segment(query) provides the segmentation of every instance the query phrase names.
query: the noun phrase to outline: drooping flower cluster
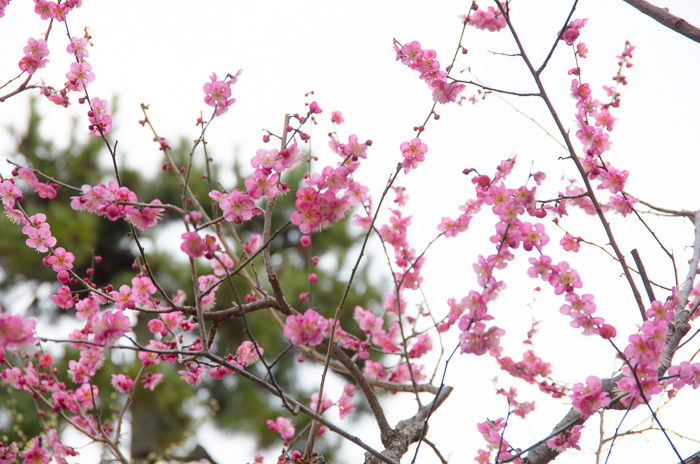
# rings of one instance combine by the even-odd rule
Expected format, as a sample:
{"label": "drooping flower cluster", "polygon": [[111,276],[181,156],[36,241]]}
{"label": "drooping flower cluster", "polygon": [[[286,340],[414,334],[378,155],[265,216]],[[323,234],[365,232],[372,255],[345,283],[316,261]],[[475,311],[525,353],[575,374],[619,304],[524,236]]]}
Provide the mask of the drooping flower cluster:
{"label": "drooping flower cluster", "polygon": [[[577,101],[576,107],[578,111],[576,117],[579,128],[576,132],[576,136],[583,145],[585,156],[581,159],[581,163],[586,171],[589,179],[599,181],[598,189],[607,189],[612,193],[609,202],[611,208],[616,212],[624,216],[632,212],[633,206],[639,199],[620,194],[624,188],[629,172],[614,168],[609,161],[602,163],[602,154],[610,149],[609,133],[612,129],[614,120],[609,111],[609,107],[617,107],[619,103],[619,95],[616,90],[604,87],[612,99],[610,103],[603,103],[593,98],[589,84],[580,82],[580,77],[572,79],[571,94]],[[618,57],[619,70],[614,79],[617,84],[627,85],[622,72],[623,67],[631,67],[631,53],[634,48],[627,41],[623,54]],[[573,44],[587,20],[574,20],[562,37],[569,45]],[[576,45],[577,54],[582,57],[581,50],[585,50],[585,44],[581,43]],[[580,72],[578,68],[568,72],[579,77]]]}
{"label": "drooping flower cluster", "polygon": [[431,88],[433,100],[441,104],[445,104],[449,102],[455,102],[459,94],[467,87],[463,84],[455,82],[448,82],[447,77],[447,72],[441,69],[434,50],[425,50],[421,49],[420,43],[415,41],[402,45],[394,39],[394,47],[397,55],[396,60],[400,60],[403,64],[420,73],[420,79],[425,81],[427,85]]}

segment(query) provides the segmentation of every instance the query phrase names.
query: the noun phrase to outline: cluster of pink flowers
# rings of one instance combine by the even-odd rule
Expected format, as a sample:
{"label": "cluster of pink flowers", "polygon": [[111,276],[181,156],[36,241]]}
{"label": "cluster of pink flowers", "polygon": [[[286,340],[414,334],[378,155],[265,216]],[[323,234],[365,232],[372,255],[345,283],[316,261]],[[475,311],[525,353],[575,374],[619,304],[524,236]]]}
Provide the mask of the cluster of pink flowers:
{"label": "cluster of pink flowers", "polygon": [[570,448],[580,450],[578,443],[581,436],[581,430],[583,429],[583,425],[574,425],[571,429],[561,433],[547,440],[546,442],[549,447],[560,452]]}
{"label": "cluster of pink flowers", "polygon": [[560,40],[564,40],[568,45],[572,46],[578,38],[581,30],[585,25],[589,19],[577,19],[572,21],[564,31],[561,35]]}
{"label": "cluster of pink flowers", "polygon": [[598,377],[590,376],[586,380],[586,385],[579,383],[575,384],[572,390],[571,396],[573,408],[577,410],[584,418],[592,415],[600,409],[608,405],[610,401],[606,392],[602,392],[602,382]]}
{"label": "cluster of pink flowers", "polygon": [[30,185],[40,198],[49,199],[54,199],[57,194],[57,184],[40,182],[34,173],[28,169],[24,168],[19,168],[17,171],[17,177]]}
{"label": "cluster of pink flowers", "polygon": [[55,19],[59,21],[65,21],[67,15],[72,9],[80,7],[82,4],[82,0],[67,0],[61,3],[50,0],[34,0],[35,6],[35,12],[40,15],[42,19]]}
{"label": "cluster of pink flowers", "polygon": [[402,63],[412,69],[420,72],[420,79],[425,81],[431,89],[433,100],[442,104],[456,101],[459,94],[467,87],[463,84],[455,82],[449,83],[447,79],[448,73],[441,69],[434,50],[423,50],[419,42],[415,41],[402,45],[394,39],[394,47],[397,55],[396,60],[401,60]]}
{"label": "cluster of pink flowers", "polygon": [[312,346],[320,344],[323,340],[324,333],[331,323],[313,309],[309,309],[302,314],[287,316],[285,327],[283,331],[284,335],[291,341],[293,345],[297,345],[308,344]]}
{"label": "cluster of pink flowers", "polygon": [[292,223],[298,226],[300,231],[305,234],[332,226],[337,221],[341,220],[351,207],[368,200],[368,188],[351,179],[352,174],[360,165],[359,161],[352,161],[335,167],[327,166],[319,173],[312,175],[305,180],[307,186],[297,190],[295,203],[296,211],[292,213],[291,219]]}
{"label": "cluster of pink flowers", "polygon": [[215,253],[218,249],[215,237],[209,234],[208,233],[203,240],[198,233],[194,231],[184,232],[181,236],[182,240],[180,249],[192,258],[198,258],[204,256],[208,259],[213,259]]}
{"label": "cluster of pink flowers", "polygon": [[319,405],[318,393],[314,393],[311,395],[310,408],[315,411],[322,413],[331,408],[334,404],[338,405],[340,418],[342,420],[349,414],[355,411],[356,408],[352,402],[355,386],[351,384],[348,384],[344,386],[340,399],[335,403],[325,395],[325,391],[323,394]]}
{"label": "cluster of pink flowers", "polygon": [[30,38],[23,50],[26,55],[19,61],[19,69],[30,74],[34,74],[37,69],[45,67],[46,64],[49,60],[45,58],[50,54],[46,41],[43,39],[37,39]]}
{"label": "cluster of pink flowers", "polygon": [[470,25],[478,29],[484,30],[488,30],[492,32],[500,30],[506,27],[507,23],[504,17],[499,10],[492,6],[488,6],[486,10],[478,9],[472,12],[470,16],[466,17],[465,21]]}
{"label": "cluster of pink flowers", "polygon": [[101,216],[107,217],[111,222],[123,218],[140,230],[144,231],[156,225],[159,217],[164,210],[158,206],[162,204],[159,199],[155,199],[147,206],[137,207],[129,203],[134,203],[138,201],[136,194],[124,186],[120,186],[114,181],[110,181],[107,185],[99,184],[95,187],[86,184],[81,187],[82,195],[71,197],[71,208],[77,211],[86,211]]}
{"label": "cluster of pink flowers", "polygon": [[[614,118],[610,115],[609,108],[619,106],[619,95],[615,89],[604,87],[613,100],[609,103],[603,104],[598,100],[594,100],[589,84],[580,82],[578,78],[574,78],[571,85],[571,94],[577,101],[577,111],[576,117],[579,127],[575,134],[584,147],[585,157],[580,160],[590,179],[599,181],[598,189],[607,189],[613,194],[610,198],[609,205],[612,210],[624,216],[631,213],[634,205],[639,199],[620,194],[624,188],[629,172],[625,170],[615,169],[609,162],[599,163],[602,154],[610,148],[609,133],[612,129]],[[614,79],[617,84],[626,85],[626,81],[622,73],[623,65],[629,68],[633,64],[629,61],[633,48],[627,41],[623,54],[618,57],[620,69]],[[575,20],[562,38],[570,45],[575,41],[586,20]],[[586,57],[579,52],[585,48],[585,44],[579,43],[576,48],[579,56]],[[568,73],[579,75],[579,70],[575,69]],[[591,123],[592,118],[596,123]]]}
{"label": "cluster of pink flowers", "polygon": [[89,130],[89,135],[101,135],[110,132],[112,127],[112,119],[109,113],[107,101],[96,97],[95,97],[90,100],[90,110],[88,111],[89,123],[90,121]]}
{"label": "cluster of pink flowers", "polygon": [[2,307],[0,307],[0,355],[4,355],[4,350],[15,351],[34,345],[37,341],[34,335],[34,331],[36,323],[35,319],[26,319],[20,316],[2,312]]}
{"label": "cluster of pink flowers", "polygon": [[204,101],[207,104],[215,108],[215,115],[218,116],[229,110],[227,109],[235,102],[235,98],[231,98],[231,86],[237,82],[237,79],[241,72],[240,69],[235,76],[229,74],[222,80],[218,80],[216,73],[212,73],[211,82],[205,83],[203,87],[203,90],[205,94]]}
{"label": "cluster of pink flowers", "polygon": [[288,187],[279,181],[282,172],[295,166],[303,159],[303,153],[295,144],[280,151],[276,149],[269,150],[259,149],[250,162],[255,169],[254,174],[244,180],[248,192],[235,189],[228,193],[223,193],[213,190],[208,194],[221,208],[224,219],[235,224],[240,224],[263,212],[255,205],[255,200],[265,197],[273,197],[280,193],[288,192]]}
{"label": "cluster of pink flowers", "polygon": [[[353,317],[370,342],[381,350],[387,352],[399,352],[400,348],[397,341],[400,331],[397,320],[392,321],[389,326],[388,330],[383,328],[384,322],[384,318],[375,315],[372,310],[364,310],[361,306],[356,306]],[[361,349],[359,356],[364,359],[368,359],[369,353]]]}
{"label": "cluster of pink flowers", "polygon": [[[494,461],[491,457],[491,452],[495,451],[499,454],[495,458],[495,463],[512,457],[514,450],[503,436],[506,423],[503,417],[495,420],[490,420],[477,424],[477,428],[484,438],[487,443],[487,450],[478,450],[478,455],[475,459],[476,463],[487,464]],[[514,464],[523,464],[523,459],[518,457],[511,460]]]}
{"label": "cluster of pink flowers", "polygon": [[266,422],[269,430],[278,432],[284,441],[286,446],[289,442],[293,438],[295,433],[295,429],[291,422],[285,417],[280,416],[273,420],[267,420]]}
{"label": "cluster of pink flowers", "polygon": [[408,173],[410,170],[415,169],[420,162],[424,161],[426,151],[427,153],[428,148],[426,144],[422,142],[420,138],[415,138],[408,142],[403,142],[400,147],[404,160],[402,164],[405,173]]}

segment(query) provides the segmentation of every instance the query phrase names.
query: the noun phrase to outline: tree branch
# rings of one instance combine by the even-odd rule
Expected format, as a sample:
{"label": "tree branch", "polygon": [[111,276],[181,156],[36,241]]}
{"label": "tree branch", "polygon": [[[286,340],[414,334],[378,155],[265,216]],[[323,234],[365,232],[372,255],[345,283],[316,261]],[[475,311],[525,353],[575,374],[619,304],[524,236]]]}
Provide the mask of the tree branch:
{"label": "tree branch", "polygon": [[[393,461],[399,462],[401,457],[406,453],[410,445],[419,441],[424,434],[424,430],[426,430],[425,421],[429,416],[435,410],[447,399],[453,388],[449,386],[444,386],[432,402],[420,408],[416,414],[411,418],[400,421],[392,432],[389,443],[384,443],[386,449],[380,453],[387,458]],[[365,464],[378,464],[380,461],[377,456],[374,456],[369,453],[365,453]]]}
{"label": "tree branch", "polygon": [[625,2],[656,21],[670,29],[696,42],[700,43],[700,29],[690,24],[683,19],[672,15],[667,8],[663,8],[657,7],[643,0],[622,0]]}

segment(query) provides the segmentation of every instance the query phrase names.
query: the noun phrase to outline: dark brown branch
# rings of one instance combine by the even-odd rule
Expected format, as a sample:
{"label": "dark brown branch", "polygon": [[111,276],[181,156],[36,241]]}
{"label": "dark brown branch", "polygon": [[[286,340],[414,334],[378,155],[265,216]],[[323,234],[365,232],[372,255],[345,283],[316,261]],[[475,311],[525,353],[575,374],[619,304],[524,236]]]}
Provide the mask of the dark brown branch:
{"label": "dark brown branch", "polygon": [[[420,408],[416,414],[411,418],[400,421],[392,432],[389,443],[384,443],[386,449],[380,453],[387,458],[393,461],[399,462],[401,458],[407,451],[410,445],[419,441],[424,434],[426,418],[440,406],[447,398],[453,389],[449,386],[444,386],[432,402]],[[378,464],[381,460],[369,453],[365,453],[365,464]]]}
{"label": "dark brown branch", "polygon": [[636,248],[631,251],[631,254],[637,266],[638,270],[643,282],[644,287],[647,293],[650,303],[656,300],[653,291],[652,287],[645,269],[638,252]]}
{"label": "dark brown branch", "polygon": [[622,0],[625,2],[656,21],[670,29],[696,42],[700,43],[700,29],[690,24],[683,19],[672,15],[667,8],[663,8],[657,7],[643,0]]}

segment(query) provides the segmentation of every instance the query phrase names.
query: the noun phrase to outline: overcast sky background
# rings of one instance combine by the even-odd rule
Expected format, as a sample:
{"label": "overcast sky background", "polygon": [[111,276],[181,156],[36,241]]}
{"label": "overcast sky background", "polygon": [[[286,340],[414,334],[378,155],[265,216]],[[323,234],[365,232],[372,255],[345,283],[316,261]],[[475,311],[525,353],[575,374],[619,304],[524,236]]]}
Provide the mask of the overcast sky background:
{"label": "overcast sky background", "polygon": [[[88,87],[92,97],[118,98],[119,107],[111,140],[118,140],[121,162],[155,173],[162,160],[149,131],[140,126],[140,102],[150,104],[149,117],[160,134],[171,140],[197,138],[196,117],[210,114],[201,88],[213,71],[220,76],[244,69],[232,95],[238,100],[227,114],[214,121],[208,131],[209,151],[222,166],[230,166],[236,156],[245,163],[262,144],[263,128],[279,133],[286,113],[303,112],[309,90],[324,111],[313,131],[311,150],[328,163],[336,162],[326,146],[331,111],[341,110],[346,121],[337,129],[344,142],[351,133],[374,142],[357,177],[378,195],[400,158],[399,144],[414,137],[413,127],[423,123],[432,105],[429,88],[413,72],[395,60],[392,37],[403,43],[415,40],[435,51],[443,67],[450,63],[462,29],[457,15],[465,13],[470,2],[368,1],[340,2],[314,1],[205,2],[155,1],[87,2],[68,17],[72,35],[80,35],[87,25],[93,40],[89,60],[98,79]],[[700,91],[697,86],[700,46],[667,29],[618,0],[581,0],[574,18],[590,18],[580,38],[588,45],[589,58],[582,62],[583,80],[590,83],[596,97],[605,100],[601,86],[610,84],[626,39],[637,46],[617,117],[607,158],[616,167],[632,171],[626,191],[661,207],[699,209],[697,185]],[[440,121],[431,121],[421,139],[430,147],[422,168],[398,179],[409,191],[413,226],[408,235],[419,252],[436,235],[441,216],[457,216],[457,207],[472,195],[471,183],[460,171],[468,167],[491,175],[499,161],[517,153],[519,162],[511,182],[523,181],[531,168],[549,174],[542,195],[552,199],[563,185],[557,179],[575,176],[571,163],[557,159],[567,154],[537,126],[494,95],[477,104],[439,106]],[[520,278],[523,284],[512,284],[494,306],[495,317],[507,315],[506,330],[514,337],[503,344],[516,360],[526,348],[520,344],[532,318],[545,319],[534,349],[553,364],[555,378],[572,383],[584,381],[587,375],[609,376],[615,367],[613,350],[600,340],[581,340],[558,310],[564,300],[532,291],[538,282]],[[453,360],[445,382],[456,387],[448,402],[433,416],[429,436],[452,462],[470,462],[483,444],[475,423],[504,416],[507,407],[502,398],[492,398],[492,381],[498,373],[492,360],[461,356]],[[424,291],[432,310],[441,318],[448,297],[462,298],[475,284],[471,264],[478,254],[490,254],[491,218],[476,220],[473,233],[461,239],[442,239],[431,248],[424,271]],[[561,233],[552,228],[550,252],[574,265],[584,279],[584,292],[596,294],[599,314],[618,326],[617,346],[623,345],[639,322],[637,307],[617,265],[598,250],[588,246],[578,255],[554,252]],[[519,59],[490,52],[515,53],[515,46],[508,32],[491,33],[468,28],[462,43],[470,52],[459,56],[455,70],[469,69],[488,86],[526,92],[535,90]],[[533,63],[541,62],[571,8],[571,1],[522,0],[511,2],[515,25]],[[31,2],[14,1],[0,20],[0,79],[3,83],[19,73],[17,65],[28,37],[39,38],[47,25],[33,13]],[[652,279],[671,286],[670,265],[638,223],[610,218],[624,253],[638,247]],[[543,76],[562,120],[573,128],[575,110],[567,71],[574,66],[571,50],[561,44]],[[507,438],[516,446],[527,446],[546,435],[568,409],[568,403],[543,400],[525,422],[513,419]],[[642,438],[626,438],[615,446],[611,462],[678,462],[660,434],[650,433],[654,447]],[[55,24],[49,40],[50,64],[36,75],[55,87],[62,86],[72,57],[65,52],[67,41],[62,24]],[[682,278],[693,230],[684,220],[656,221],[649,221],[677,255]],[[45,129],[66,144],[70,117],[76,117],[87,127],[86,107],[76,104],[67,110],[42,101]],[[676,406],[664,407],[662,417],[669,428],[683,417],[692,418],[691,436],[697,440],[698,392],[683,393]],[[27,117],[27,93],[0,104],[0,126],[22,126]],[[562,223],[572,234],[605,245],[600,224],[576,214]],[[539,100],[510,98],[506,100],[553,132],[554,127]],[[700,2],[667,0],[662,6],[700,26]],[[201,441],[220,462],[231,462],[231,445],[215,446],[223,439],[207,431]],[[392,423],[406,417],[414,402],[407,398],[387,412]],[[588,447],[559,459],[563,462],[594,462]],[[252,461],[255,449],[237,440],[236,462]],[[362,439],[379,447],[374,427],[368,423],[355,431]],[[10,157],[13,144],[6,132],[0,132],[0,155]],[[698,450],[698,444],[675,439],[684,457]],[[513,272],[525,272],[528,257],[518,253]],[[594,443],[597,424],[593,418],[588,424],[587,444]],[[422,463],[437,462],[426,447],[418,460]],[[348,447],[347,462],[360,460],[358,448]],[[623,429],[647,416],[638,411],[635,419],[626,419]],[[607,420],[613,428],[622,414],[610,413]],[[446,338],[446,349],[452,349],[455,338]],[[2,162],[0,173],[7,174],[11,168]],[[528,390],[517,383],[524,401]],[[502,386],[512,385],[504,376]]]}

